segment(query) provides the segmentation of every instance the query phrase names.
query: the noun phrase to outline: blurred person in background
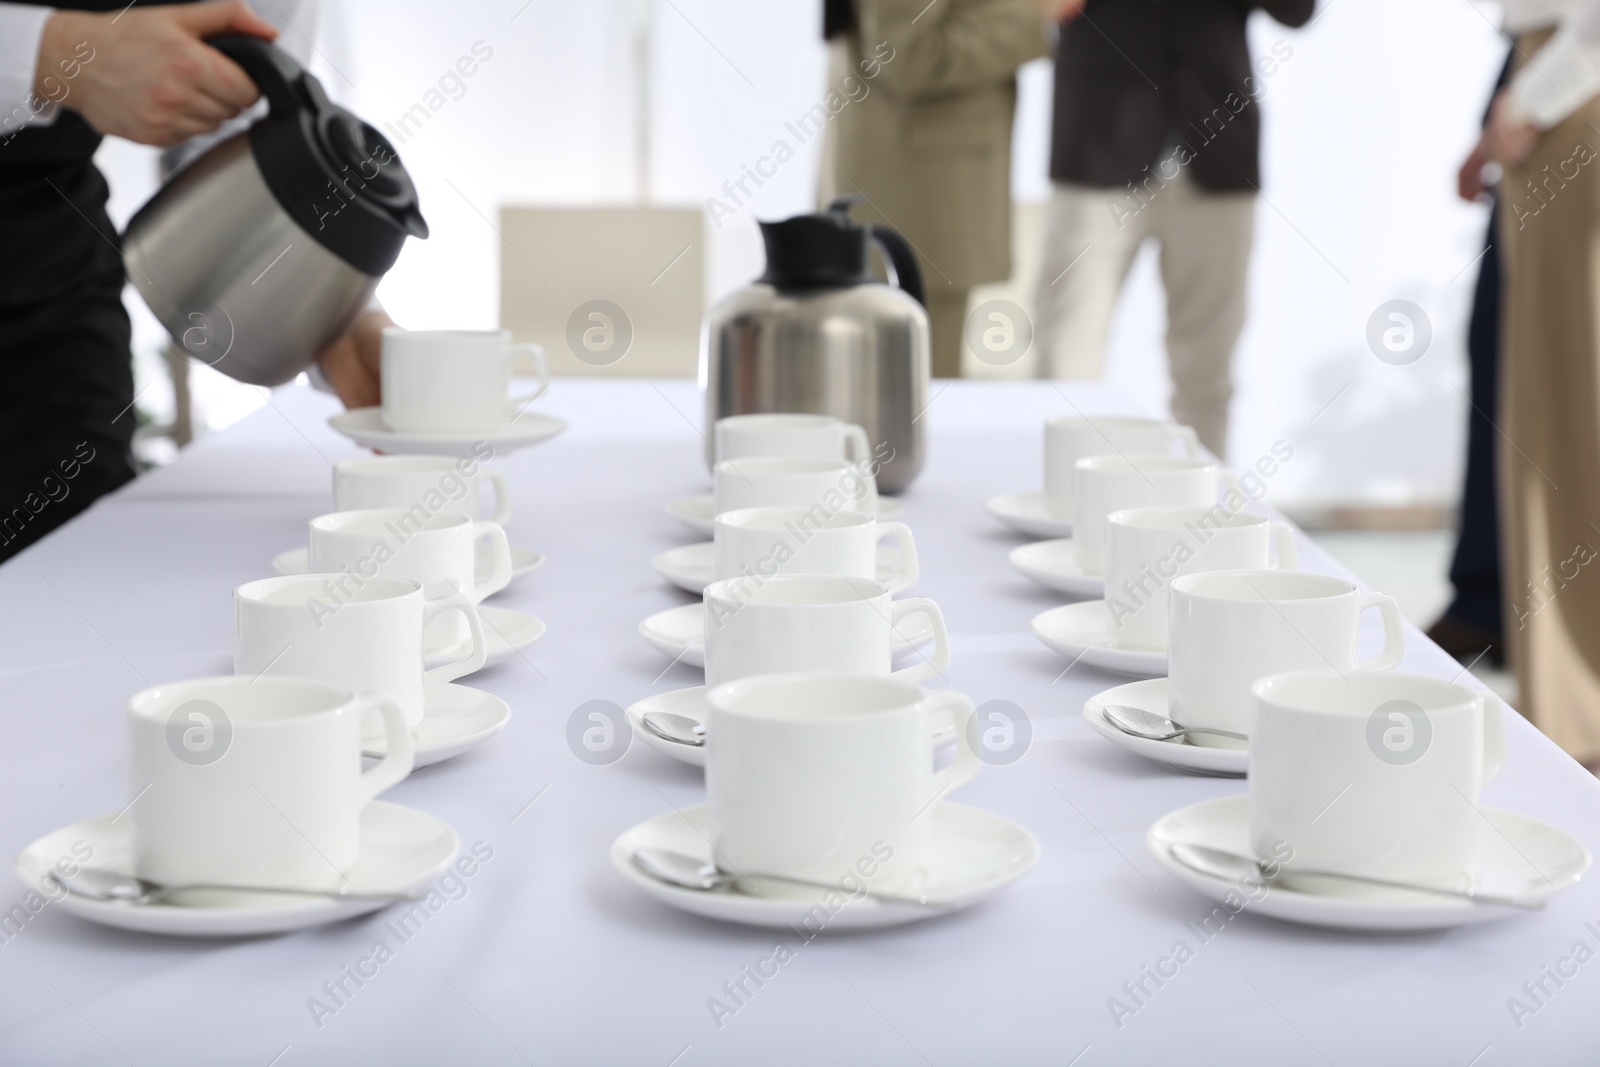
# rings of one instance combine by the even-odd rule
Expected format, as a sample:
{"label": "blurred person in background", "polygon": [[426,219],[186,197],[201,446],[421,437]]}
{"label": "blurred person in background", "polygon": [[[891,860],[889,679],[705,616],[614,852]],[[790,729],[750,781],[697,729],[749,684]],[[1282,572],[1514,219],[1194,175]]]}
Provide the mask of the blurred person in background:
{"label": "blurred person in background", "polygon": [[[1488,202],[1490,213],[1469,320],[1467,342],[1470,378],[1470,402],[1467,451],[1457,541],[1448,575],[1455,591],[1450,605],[1426,633],[1446,651],[1469,665],[1483,659],[1495,666],[1504,666],[1503,593],[1495,467],[1497,433],[1491,420],[1497,404],[1501,288],[1495,187],[1486,183],[1486,168],[1494,169],[1481,138],[1458,171],[1458,195],[1467,202]],[[1504,86],[1510,74],[1509,56],[1497,80],[1495,92]],[[1486,109],[1483,124],[1490,120]]]}
{"label": "blurred person in background", "polygon": [[[115,228],[105,210],[110,189],[92,159],[104,135],[119,136],[141,144],[172,147],[215,130],[253,105],[260,95],[244,71],[201,39],[229,31],[273,40],[281,25],[307,25],[314,0],[278,0],[264,20],[242,2],[148,5],[117,0],[57,0],[52,5],[0,2],[0,360],[6,374],[0,396],[0,562],[9,558],[135,476],[131,446],[136,420],[128,317],[122,302],[125,273]],[[389,317],[371,309],[317,359],[323,376],[350,407],[377,404],[380,331]],[[298,32],[288,51],[310,45]]]}
{"label": "blurred person in background", "polygon": [[1600,761],[1600,256],[1600,50],[1600,0],[1504,0],[1506,31],[1515,37],[1511,80],[1493,101],[1483,152],[1504,167],[1498,204],[1503,288],[1498,457],[1505,590],[1504,623],[1510,659],[1518,679],[1521,711],[1574,757],[1592,768]]}
{"label": "blurred person in background", "polygon": [[906,237],[917,253],[926,294],[934,377],[960,376],[962,336],[969,291],[977,284],[1004,280],[1011,275],[1011,149],[1018,66],[1048,53],[1047,22],[1071,0],[836,0],[825,0],[824,37],[831,43],[829,88],[866,76],[866,92],[841,109],[829,124],[822,171],[822,204],[842,195],[864,198],[853,213],[858,219],[889,225]]}
{"label": "blurred person in background", "polygon": [[1288,27],[1303,26],[1312,16],[1315,0],[1088,0],[1067,5],[1055,50],[1055,85],[1050,174],[1054,183],[1035,307],[1039,376],[1092,380],[1102,375],[1103,351],[1115,306],[1135,254],[1146,239],[1158,240],[1167,308],[1166,349],[1173,383],[1172,416],[1195,428],[1202,443],[1219,457],[1226,455],[1232,353],[1244,322],[1247,277],[1259,175],[1260,102],[1268,80],[1294,52],[1281,40],[1253,63],[1246,37],[1246,19],[1257,6]]}

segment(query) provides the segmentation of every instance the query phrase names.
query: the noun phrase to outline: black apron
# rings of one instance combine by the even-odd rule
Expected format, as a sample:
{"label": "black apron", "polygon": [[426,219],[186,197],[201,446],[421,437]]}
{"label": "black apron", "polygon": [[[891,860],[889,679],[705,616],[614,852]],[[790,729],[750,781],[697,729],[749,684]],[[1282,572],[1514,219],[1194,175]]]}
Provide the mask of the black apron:
{"label": "black apron", "polygon": [[[86,509],[95,499],[131,481],[136,473],[131,446],[136,421],[128,318],[121,299],[125,278],[119,236],[105,211],[109,188],[92,160],[102,137],[71,108],[71,80],[67,95],[53,125],[25,127],[0,143],[0,384],[0,562]],[[126,6],[117,0],[50,0],[48,7],[110,12]]]}

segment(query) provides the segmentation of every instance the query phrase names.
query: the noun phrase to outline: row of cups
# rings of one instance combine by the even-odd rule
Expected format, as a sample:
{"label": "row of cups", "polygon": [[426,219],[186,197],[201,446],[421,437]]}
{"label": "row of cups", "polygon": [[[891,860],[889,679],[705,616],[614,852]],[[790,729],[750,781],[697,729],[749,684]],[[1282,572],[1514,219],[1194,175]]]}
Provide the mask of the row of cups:
{"label": "row of cups", "polygon": [[[331,610],[322,611],[329,574],[268,578],[235,589],[234,675],[156,685],[133,696],[128,705],[130,815],[135,831],[135,870],[139,877],[166,885],[337,887],[359,854],[361,810],[377,795],[405,778],[415,765],[414,735],[433,689],[482,667],[487,649],[478,614],[469,599],[458,594],[427,599],[421,581],[373,576]],[[424,628],[446,613],[457,617],[468,634],[464,652],[452,661],[424,671]],[[384,753],[380,764],[362,773],[361,755],[376,747]]]}
{"label": "row of cups", "polygon": [[[1249,839],[1256,856],[1295,868],[1415,882],[1457,880],[1472,860],[1479,821],[1478,792],[1505,764],[1505,748],[1498,703],[1463,685],[1397,671],[1404,649],[1401,615],[1394,599],[1335,576],[1297,572],[1292,531],[1284,524],[1217,503],[1219,488],[1239,492],[1238,479],[1200,456],[1194,432],[1186,427],[1144,419],[1062,418],[1046,423],[1046,500],[1052,515],[1071,519],[1078,563],[1085,574],[1102,574],[1118,644],[1167,651],[1167,716],[1188,729],[1228,731],[1248,740],[1216,734],[1189,737],[1208,746],[1249,749]],[[1384,627],[1381,647],[1368,659],[1357,658],[1361,616],[1377,609]]]}
{"label": "row of cups", "polygon": [[[1405,646],[1397,602],[1337,576],[1277,570],[1217,570],[1185,574],[1172,580],[1163,599],[1168,608],[1166,717],[1189,729],[1225,731],[1239,736],[1189,734],[1189,742],[1220,748],[1248,748],[1249,839],[1258,858],[1295,868],[1391,880],[1451,883],[1471,864],[1482,816],[1477,806],[1480,788],[1499,773],[1506,761],[1499,704],[1476,689],[1430,677],[1398,672]],[[1382,644],[1369,658],[1359,658],[1360,618],[1369,609],[1380,612]]]}
{"label": "row of cups", "polygon": [[[955,761],[935,771],[934,749],[972,711],[971,701],[956,692],[924,690],[915,685],[945,671],[951,658],[943,613],[927,597],[891,598],[917,581],[919,566],[914,537],[905,523],[880,521],[869,443],[863,428],[825,416],[772,414],[724,417],[714,429],[714,579],[703,591],[707,732],[717,740],[706,749],[707,798],[719,859],[730,868],[828,884],[849,873],[881,892],[913,892],[926,877],[931,820],[918,817],[931,802],[972,777],[979,765],[974,754],[958,746]],[[926,618],[935,648],[922,662],[893,671],[895,631],[916,614]],[[895,551],[881,565],[878,546],[891,540]]]}
{"label": "row of cups", "polygon": [[[446,457],[408,456],[353,459],[336,465],[332,482],[337,510],[308,522],[309,573],[251,581],[235,588],[234,675],[160,684],[134,695],[128,704],[129,777],[137,875],[160,883],[337,888],[359,854],[361,809],[411,772],[415,761],[414,737],[431,696],[447,683],[483,667],[489,649],[476,603],[509,582],[511,565],[505,531],[496,521],[477,519],[482,485],[495,487],[494,519],[508,519],[511,505],[504,478],[472,461]],[[377,766],[362,772],[361,754],[375,750],[384,754]],[[488,572],[479,576],[479,543],[487,545]],[[448,660],[429,669],[428,658]]]}

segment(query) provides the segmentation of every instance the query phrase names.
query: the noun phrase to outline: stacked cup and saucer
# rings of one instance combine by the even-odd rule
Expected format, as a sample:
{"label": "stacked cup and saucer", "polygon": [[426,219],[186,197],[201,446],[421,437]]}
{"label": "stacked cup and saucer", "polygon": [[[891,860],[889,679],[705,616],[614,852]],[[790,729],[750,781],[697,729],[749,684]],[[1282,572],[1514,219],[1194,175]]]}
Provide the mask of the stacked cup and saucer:
{"label": "stacked cup and saucer", "polygon": [[[803,672],[754,675],[712,686],[704,701],[707,804],[677,810],[640,823],[620,835],[610,848],[612,864],[625,879],[666,905],[697,915],[749,925],[787,929],[808,941],[826,931],[892,926],[942,915],[981,902],[1022,876],[1038,859],[1038,843],[1026,829],[990,812],[945,800],[946,793],[971,779],[981,765],[962,729],[973,710],[968,698],[950,691],[930,691],[880,669],[871,673]],[[953,760],[936,769],[937,739],[953,727],[957,740]],[[814,578],[784,578],[796,590]]]}
{"label": "stacked cup and saucer", "polygon": [[[1075,466],[1079,459],[1103,455],[1171,455],[1177,453],[1196,460],[1203,455],[1194,429],[1165,420],[1126,416],[1064,416],[1046,421],[1044,445],[1045,490],[994,496],[984,503],[986,510],[1012,528],[1029,536],[1048,539],[1020,557],[1041,574],[1049,576],[1065,568],[1063,579],[1071,580]],[[1013,552],[1014,565],[1019,557]]]}
{"label": "stacked cup and saucer", "polygon": [[[550,439],[567,428],[563,419],[529,410],[529,404],[548,388],[549,377],[543,351],[539,346],[513,344],[509,330],[458,330],[410,331],[390,326],[382,334],[381,406],[348,410],[329,418],[329,426],[357,443],[383,453],[461,456],[476,454],[500,455]],[[519,359],[531,363],[539,381],[536,389],[521,396],[510,395],[513,370]]]}
{"label": "stacked cup and saucer", "polygon": [[1145,840],[1151,854],[1176,877],[1217,903],[1218,922],[1247,910],[1289,922],[1339,929],[1398,931],[1437,929],[1512,917],[1537,908],[1576,883],[1590,865],[1589,853],[1575,837],[1542,821],[1480,804],[1480,790],[1498,775],[1507,760],[1498,702],[1484,691],[1426,676],[1340,667],[1267,674],[1248,686],[1249,792],[1205,801],[1165,816],[1151,827]]}
{"label": "stacked cup and saucer", "polygon": [[[765,413],[723,417],[713,427],[713,453],[718,463],[760,459],[782,459],[807,462],[756,465],[764,481],[798,480],[810,474],[820,480],[836,479],[846,463],[860,470],[872,461],[873,455],[864,429],[831,416],[803,413]],[[752,483],[744,493],[737,487],[724,487],[722,479],[714,477],[714,491],[676,499],[665,506],[668,514],[703,536],[713,536],[715,517],[722,512],[742,507],[771,492],[756,489]],[[874,495],[859,502],[858,509],[872,518],[891,519],[903,514],[903,506],[899,501]],[[755,476],[747,474],[743,480],[755,481]]]}
{"label": "stacked cup and saucer", "polygon": [[[1134,677],[1150,677],[1166,673],[1166,652],[1152,631],[1141,636],[1126,627],[1127,602],[1160,600],[1160,586],[1181,568],[1192,569],[1232,558],[1251,559],[1256,549],[1263,553],[1259,563],[1243,562],[1239,566],[1266,566],[1267,537],[1274,529],[1264,518],[1246,513],[1235,475],[1215,461],[1153,453],[1088,456],[1075,462],[1073,486],[1074,536],[1021,547],[1011,554],[1011,563],[1024,573],[1062,592],[1095,597],[1042,612],[1030,624],[1039,641],[1075,662]],[[1294,566],[1292,539],[1284,527],[1274,533],[1281,565]],[[1020,557],[1043,549],[1052,559]],[[1044,570],[1054,573],[1046,582]]]}
{"label": "stacked cup and saucer", "polygon": [[[33,894],[81,918],[119,928],[172,936],[225,937],[271,934],[338,921],[419,897],[454,861],[460,844],[452,828],[426,813],[375,798],[411,773],[414,755],[403,700],[302,676],[244,674],[160,684],[132,696],[126,709],[129,801],[121,810],[64,827],[30,844],[16,860],[17,873]],[[368,771],[361,769],[368,720],[380,728],[384,758]]]}

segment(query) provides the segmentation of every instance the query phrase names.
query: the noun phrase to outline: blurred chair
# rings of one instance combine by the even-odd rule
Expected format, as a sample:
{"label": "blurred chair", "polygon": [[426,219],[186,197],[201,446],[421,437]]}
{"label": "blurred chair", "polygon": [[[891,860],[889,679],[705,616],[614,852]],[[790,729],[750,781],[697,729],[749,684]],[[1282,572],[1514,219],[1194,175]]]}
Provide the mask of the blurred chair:
{"label": "blurred chair", "polygon": [[544,346],[552,375],[691,377],[697,375],[700,325],[705,306],[703,211],[699,208],[641,207],[560,208],[504,206],[500,212],[500,322],[521,342],[535,342]]}

